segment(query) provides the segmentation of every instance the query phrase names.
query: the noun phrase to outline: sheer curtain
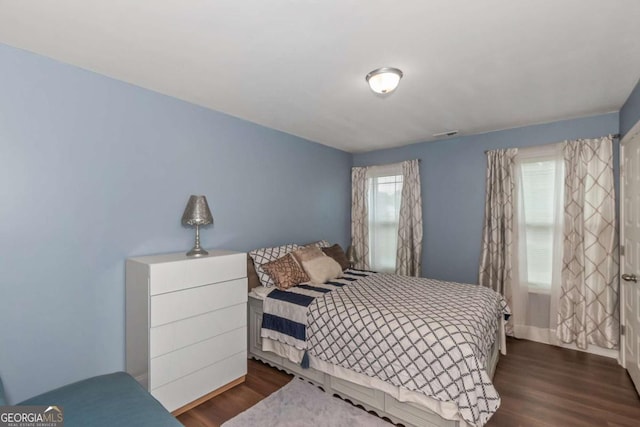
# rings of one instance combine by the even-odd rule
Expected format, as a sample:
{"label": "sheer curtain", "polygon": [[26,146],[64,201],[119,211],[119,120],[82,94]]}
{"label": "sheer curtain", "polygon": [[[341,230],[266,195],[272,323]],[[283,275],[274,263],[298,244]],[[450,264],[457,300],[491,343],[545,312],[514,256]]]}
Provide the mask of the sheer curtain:
{"label": "sheer curtain", "polygon": [[515,158],[515,190],[516,207],[514,217],[515,222],[514,245],[514,277],[512,289],[513,333],[515,337],[556,344],[557,305],[561,286],[563,245],[564,241],[563,230],[564,161],[561,143],[543,146],[520,149]]}
{"label": "sheer curtain", "polygon": [[[482,249],[479,270],[479,284],[493,289],[505,297],[508,305],[512,306],[514,233],[514,189],[515,185],[514,168],[515,157],[518,151],[517,149],[501,149],[487,152],[485,211],[482,244]],[[510,335],[514,334],[511,317],[505,326],[506,333]]]}
{"label": "sheer curtain", "polygon": [[403,184],[402,189],[398,223],[397,256],[395,274],[419,277],[421,272],[422,243],[423,237],[422,210],[421,187],[419,168],[419,160],[415,159],[402,162],[402,166]]}
{"label": "sheer curtain", "polygon": [[354,249],[356,261],[354,267],[361,269],[369,269],[369,232],[368,227],[369,223],[368,210],[368,190],[367,167],[352,167],[352,198],[351,227],[352,245]]}
{"label": "sheer curtain", "polygon": [[565,239],[562,289],[559,303],[557,336],[563,343],[575,343],[578,348],[585,349],[590,344],[611,349],[618,348],[619,334],[618,278],[618,244],[616,228],[613,167],[612,136],[566,142],[564,152],[566,168],[565,221]]}
{"label": "sheer curtain", "polygon": [[487,151],[486,190],[482,248],[479,271],[479,284],[493,289],[504,296],[510,305],[511,295],[513,236],[513,221],[514,165],[517,148]]}

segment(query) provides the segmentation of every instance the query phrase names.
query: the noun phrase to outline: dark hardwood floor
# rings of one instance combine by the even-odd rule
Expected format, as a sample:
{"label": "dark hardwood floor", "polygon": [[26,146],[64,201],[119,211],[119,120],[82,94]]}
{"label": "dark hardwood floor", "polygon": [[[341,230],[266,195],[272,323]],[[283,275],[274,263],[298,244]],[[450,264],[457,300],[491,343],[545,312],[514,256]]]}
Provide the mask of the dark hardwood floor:
{"label": "dark hardwood floor", "polygon": [[[502,399],[501,407],[486,425],[495,427],[538,426],[578,427],[583,426],[640,426],[640,400],[625,370],[612,359],[523,340],[507,339],[508,356],[501,356],[494,379],[494,383]],[[250,360],[246,382],[222,394],[179,416],[178,420],[188,427],[216,427],[260,401],[289,382],[292,376],[256,361]]]}

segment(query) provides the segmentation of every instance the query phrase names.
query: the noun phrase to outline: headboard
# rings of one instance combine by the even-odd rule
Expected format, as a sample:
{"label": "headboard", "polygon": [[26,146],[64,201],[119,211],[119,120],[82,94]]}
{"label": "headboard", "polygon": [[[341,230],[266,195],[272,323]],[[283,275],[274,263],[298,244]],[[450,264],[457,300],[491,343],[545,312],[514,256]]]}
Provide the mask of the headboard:
{"label": "headboard", "polygon": [[248,291],[250,291],[254,288],[262,286],[260,281],[257,275],[255,267],[252,259],[248,253],[247,255],[247,269],[248,287]]}
{"label": "headboard", "polygon": [[[254,288],[258,287],[262,285],[257,274],[253,261],[250,255],[247,252],[247,269],[248,287],[248,291],[250,291]],[[304,244],[299,246],[301,247],[310,245],[314,245],[320,241],[314,241],[314,242]]]}

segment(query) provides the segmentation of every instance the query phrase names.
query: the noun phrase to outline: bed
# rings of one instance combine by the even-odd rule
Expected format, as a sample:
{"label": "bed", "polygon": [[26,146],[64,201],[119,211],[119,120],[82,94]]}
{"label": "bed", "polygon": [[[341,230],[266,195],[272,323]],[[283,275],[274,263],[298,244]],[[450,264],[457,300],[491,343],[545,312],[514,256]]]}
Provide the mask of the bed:
{"label": "bed", "polygon": [[[484,424],[500,404],[499,396],[491,384],[500,349],[504,350],[503,317],[509,312],[503,299],[482,288],[466,285],[355,270],[346,270],[342,278],[320,285],[305,284],[285,291],[271,291],[261,286],[252,261],[249,257],[247,263],[249,282],[249,356],[312,382],[326,390],[404,426],[479,426]],[[282,321],[283,316],[293,319],[295,328],[306,327],[302,332],[273,324],[272,318]],[[434,327],[443,316],[461,320],[445,327]],[[443,307],[446,312],[423,314],[424,306]],[[455,334],[471,344],[457,345],[452,339]],[[472,338],[472,332],[482,328],[482,338]],[[454,289],[455,299],[462,303],[452,302],[448,289]],[[470,309],[467,314],[459,311],[461,307]],[[371,306],[384,307],[372,311]]]}

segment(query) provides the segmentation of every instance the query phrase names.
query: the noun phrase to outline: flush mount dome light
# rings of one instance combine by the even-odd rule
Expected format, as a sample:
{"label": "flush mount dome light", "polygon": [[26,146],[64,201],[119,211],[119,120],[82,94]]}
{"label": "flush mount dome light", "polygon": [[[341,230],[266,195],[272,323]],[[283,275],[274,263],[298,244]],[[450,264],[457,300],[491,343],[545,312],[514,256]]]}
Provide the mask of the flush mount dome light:
{"label": "flush mount dome light", "polygon": [[383,67],[372,71],[366,75],[366,80],[373,91],[380,94],[387,94],[394,91],[397,87],[401,78],[403,77],[402,71],[396,68]]}

